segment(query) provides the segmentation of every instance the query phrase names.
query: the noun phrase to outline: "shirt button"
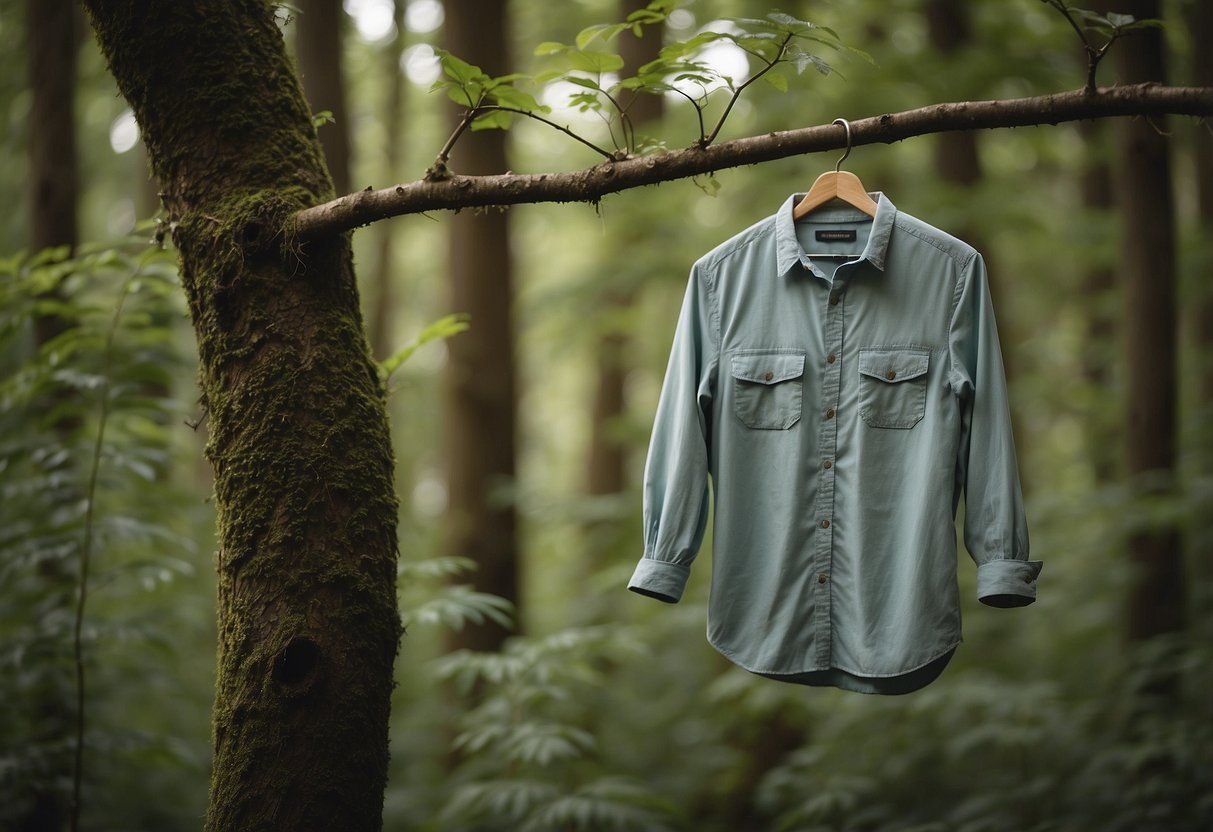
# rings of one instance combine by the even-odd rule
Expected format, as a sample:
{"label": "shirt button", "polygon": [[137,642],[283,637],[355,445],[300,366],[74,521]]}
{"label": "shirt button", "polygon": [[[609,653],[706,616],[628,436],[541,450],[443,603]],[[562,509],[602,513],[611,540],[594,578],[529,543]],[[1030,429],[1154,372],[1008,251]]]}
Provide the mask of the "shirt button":
{"label": "shirt button", "polygon": [[832,468],[832,461],[828,459],[824,461],[823,465],[824,469],[828,470]]}
{"label": "shirt button", "polygon": [[839,300],[839,295],[832,295],[829,299],[829,304],[833,306],[838,304]]}
{"label": "shirt button", "polygon": [[896,376],[896,372],[893,370],[888,370],[885,375],[888,380],[893,380]]}
{"label": "shirt button", "polygon": [[831,419],[835,416],[835,411],[832,407],[826,411],[825,416],[826,419]]}
{"label": "shirt button", "polygon": [[836,361],[836,354],[832,352],[826,356],[827,363],[832,364]]}
{"label": "shirt button", "polygon": [[822,573],[817,578],[818,583],[824,585],[828,579],[826,574]]}
{"label": "shirt button", "polygon": [[820,520],[820,526],[824,529],[829,528],[831,522],[827,519]]}
{"label": "shirt button", "polygon": [[772,371],[767,371],[764,376],[765,381],[770,381],[773,379],[774,375]]}

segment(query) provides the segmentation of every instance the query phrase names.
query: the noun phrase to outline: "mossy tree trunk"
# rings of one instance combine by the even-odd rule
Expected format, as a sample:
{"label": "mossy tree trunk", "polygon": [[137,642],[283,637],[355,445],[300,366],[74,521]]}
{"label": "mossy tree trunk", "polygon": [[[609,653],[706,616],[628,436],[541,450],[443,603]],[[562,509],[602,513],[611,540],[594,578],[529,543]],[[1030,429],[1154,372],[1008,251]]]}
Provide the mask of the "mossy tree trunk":
{"label": "mossy tree trunk", "polygon": [[331,198],[333,190],[308,110],[267,0],[193,0],[187,3],[147,3],[136,0],[84,0],[120,91],[134,109],[162,190],[197,338],[218,521],[218,665],[214,721],[214,756],[208,830],[379,830],[388,757],[387,732],[393,663],[400,629],[395,596],[396,505],[383,391],[363,334],[347,234],[295,246],[286,220],[298,209]]}

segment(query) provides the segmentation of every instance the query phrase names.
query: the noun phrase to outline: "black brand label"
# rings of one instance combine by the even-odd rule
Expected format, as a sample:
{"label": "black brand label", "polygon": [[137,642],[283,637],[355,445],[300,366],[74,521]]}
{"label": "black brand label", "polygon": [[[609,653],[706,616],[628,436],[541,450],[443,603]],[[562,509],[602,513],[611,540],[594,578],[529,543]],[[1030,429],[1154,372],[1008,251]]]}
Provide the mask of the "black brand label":
{"label": "black brand label", "polygon": [[855,242],[857,238],[857,234],[856,230],[850,229],[842,229],[830,230],[817,230],[815,233],[817,242]]}

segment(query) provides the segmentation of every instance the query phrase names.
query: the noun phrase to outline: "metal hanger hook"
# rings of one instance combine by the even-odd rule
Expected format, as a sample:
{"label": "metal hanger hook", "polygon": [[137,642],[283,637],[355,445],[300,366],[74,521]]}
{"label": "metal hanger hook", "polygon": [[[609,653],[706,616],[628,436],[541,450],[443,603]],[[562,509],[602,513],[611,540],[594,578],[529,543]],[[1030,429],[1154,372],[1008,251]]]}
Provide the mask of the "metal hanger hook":
{"label": "metal hanger hook", "polygon": [[849,122],[845,119],[841,118],[837,118],[831,124],[840,124],[844,127],[846,135],[846,148],[843,155],[836,164],[835,172],[839,172],[842,164],[848,158],[852,148],[852,141],[851,128]]}

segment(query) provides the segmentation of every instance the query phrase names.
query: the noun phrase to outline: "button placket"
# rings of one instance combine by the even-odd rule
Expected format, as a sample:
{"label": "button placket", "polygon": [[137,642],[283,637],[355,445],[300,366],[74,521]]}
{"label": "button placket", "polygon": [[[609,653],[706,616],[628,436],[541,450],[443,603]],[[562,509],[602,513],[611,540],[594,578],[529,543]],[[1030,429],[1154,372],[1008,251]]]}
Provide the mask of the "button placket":
{"label": "button placket", "polygon": [[834,526],[835,464],[838,435],[838,420],[835,416],[840,397],[843,348],[845,293],[839,285],[836,275],[834,284],[822,307],[824,314],[823,336],[826,353],[823,359],[822,403],[825,416],[819,423],[818,446],[820,453],[818,498],[814,509],[816,544],[810,569],[818,575],[814,585],[815,629],[817,633],[815,664],[822,668],[830,666],[832,637],[831,616],[831,580]]}

